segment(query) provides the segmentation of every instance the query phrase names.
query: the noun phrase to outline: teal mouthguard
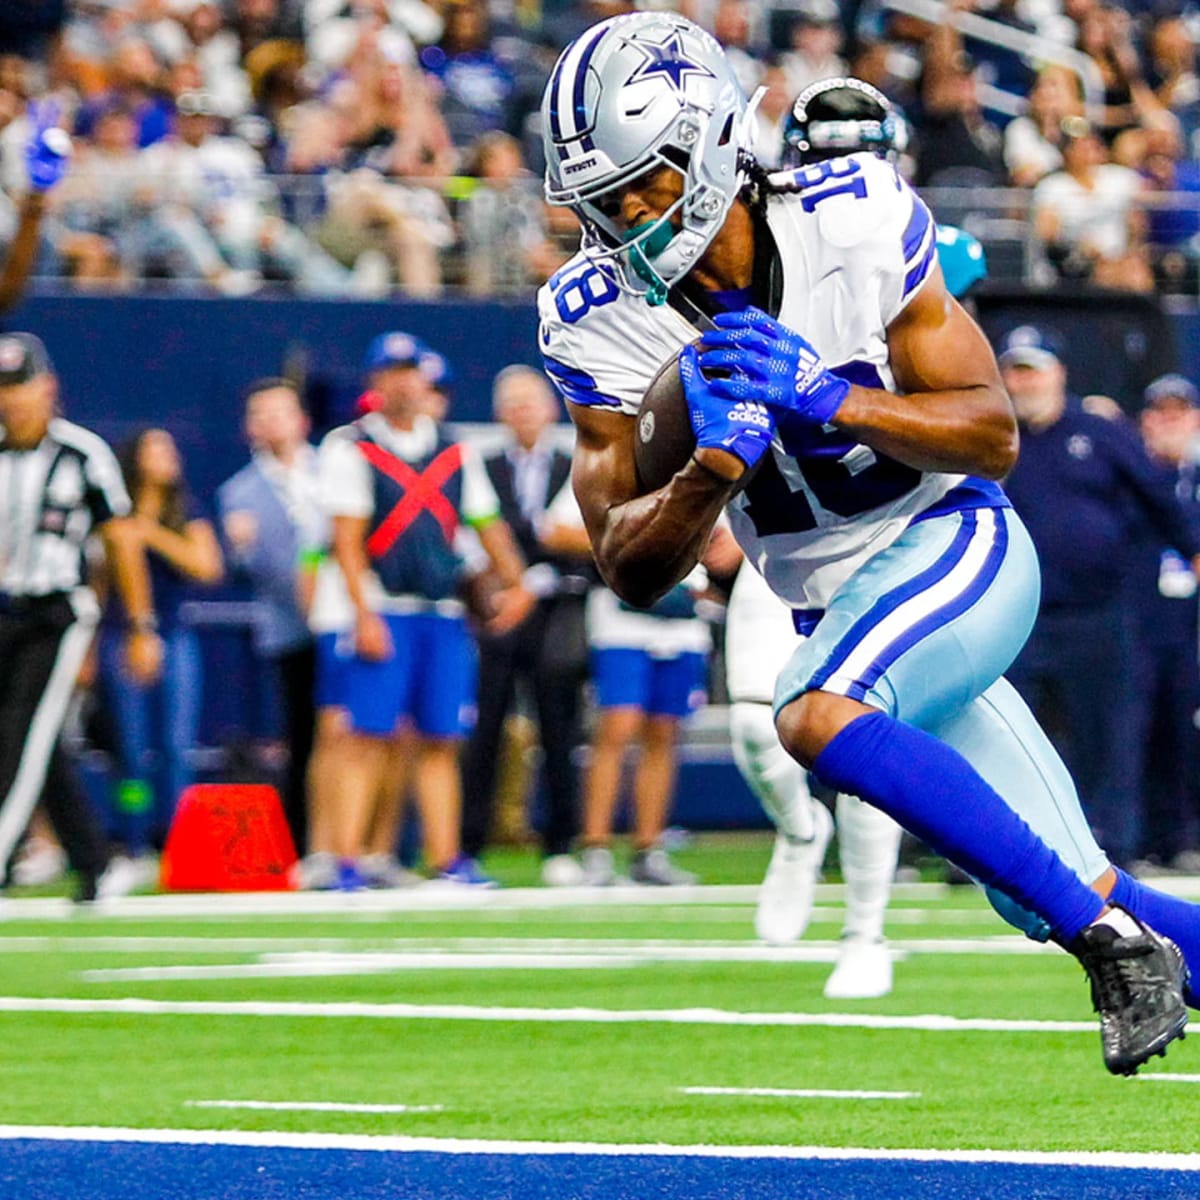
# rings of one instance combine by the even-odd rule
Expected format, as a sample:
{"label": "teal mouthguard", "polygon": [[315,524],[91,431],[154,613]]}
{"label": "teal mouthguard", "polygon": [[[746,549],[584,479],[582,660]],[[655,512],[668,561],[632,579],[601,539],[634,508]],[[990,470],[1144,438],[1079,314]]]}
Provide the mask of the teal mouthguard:
{"label": "teal mouthguard", "polygon": [[641,242],[631,247],[630,261],[635,274],[649,286],[645,296],[647,303],[653,306],[660,306],[667,301],[668,287],[651,265],[651,261],[665,250],[675,235],[675,231],[668,220],[658,218],[638,225],[625,233],[623,241],[627,243],[633,241],[652,229],[651,233]]}

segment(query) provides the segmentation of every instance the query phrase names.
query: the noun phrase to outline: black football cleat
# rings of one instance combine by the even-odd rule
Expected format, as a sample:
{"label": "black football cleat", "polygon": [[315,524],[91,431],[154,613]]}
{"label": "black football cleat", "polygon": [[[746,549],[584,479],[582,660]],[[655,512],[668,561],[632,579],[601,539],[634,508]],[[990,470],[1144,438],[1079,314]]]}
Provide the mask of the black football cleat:
{"label": "black football cleat", "polygon": [[1100,1016],[1103,1057],[1107,1068],[1112,1074],[1133,1075],[1152,1055],[1164,1055],[1168,1044],[1183,1037],[1188,1017],[1182,993],[1188,976],[1179,947],[1130,916],[1138,931],[1125,934],[1102,920],[1086,928],[1067,948],[1081,961],[1090,981],[1093,1005]]}

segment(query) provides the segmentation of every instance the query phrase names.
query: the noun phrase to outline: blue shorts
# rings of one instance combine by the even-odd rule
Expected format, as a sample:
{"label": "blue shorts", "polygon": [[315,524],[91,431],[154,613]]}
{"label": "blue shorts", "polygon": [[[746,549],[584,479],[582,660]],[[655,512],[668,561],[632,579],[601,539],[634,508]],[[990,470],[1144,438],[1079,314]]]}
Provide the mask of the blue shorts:
{"label": "blue shorts", "polygon": [[[386,737],[408,722],[422,735],[438,738],[462,736],[473,723],[477,667],[475,647],[464,618],[430,613],[384,615],[394,650],[391,657],[381,662],[366,662],[355,653],[352,638],[346,635],[323,635],[318,640],[318,703],[332,703],[347,710],[353,731]],[[323,639],[328,638],[327,648],[322,648]]]}
{"label": "blue shorts", "polygon": [[1010,508],[977,508],[915,521],[889,546],[870,559],[841,586],[807,640],[797,649],[777,680],[775,711],[808,690],[821,690],[855,699],[918,727],[933,731],[989,689],[1010,665],[1028,637],[1038,610],[1040,583],[1036,554],[1023,524]]}
{"label": "blue shorts", "polygon": [[333,632],[324,632],[316,635],[316,678],[314,692],[315,708],[344,707],[346,703],[345,678],[345,668],[346,658],[339,654],[338,639],[345,639],[348,645],[347,656],[353,656],[353,635]]}
{"label": "blue shorts", "polygon": [[704,703],[706,654],[686,652],[670,659],[657,659],[645,650],[622,648],[599,648],[591,652],[592,672],[598,707],[603,708],[633,707],[653,716],[685,717]]}

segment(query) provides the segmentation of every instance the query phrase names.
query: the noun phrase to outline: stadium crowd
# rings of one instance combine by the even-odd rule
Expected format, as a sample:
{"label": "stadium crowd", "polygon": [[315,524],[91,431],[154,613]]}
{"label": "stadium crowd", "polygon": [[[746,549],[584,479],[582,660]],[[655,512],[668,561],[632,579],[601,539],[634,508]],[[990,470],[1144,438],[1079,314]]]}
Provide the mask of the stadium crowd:
{"label": "stadium crowd", "polygon": [[[11,199],[24,189],[21,150],[29,134],[29,101],[48,99],[77,144],[72,173],[52,201],[37,272],[94,289],[179,281],[237,295],[272,286],[325,294],[432,296],[453,287],[477,294],[517,292],[547,278],[568,255],[575,232],[573,217],[540,201],[540,96],[559,47],[593,21],[636,6],[615,0],[78,0],[59,35],[0,58],[0,184]],[[758,151],[766,164],[777,160],[780,128],[794,97],[811,81],[850,70],[902,106],[912,133],[905,170],[962,224],[962,189],[972,189],[967,214],[984,238],[1017,221],[1023,274],[1035,281],[1084,280],[1126,290],[1195,293],[1200,285],[1200,85],[1196,72],[1196,20],[1185,5],[1103,4],[1096,0],[953,0],[948,11],[979,24],[930,23],[880,0],[676,0],[672,5],[713,31],[732,56],[746,94],[764,86]],[[0,238],[15,226],[11,206],[0,214]]]}

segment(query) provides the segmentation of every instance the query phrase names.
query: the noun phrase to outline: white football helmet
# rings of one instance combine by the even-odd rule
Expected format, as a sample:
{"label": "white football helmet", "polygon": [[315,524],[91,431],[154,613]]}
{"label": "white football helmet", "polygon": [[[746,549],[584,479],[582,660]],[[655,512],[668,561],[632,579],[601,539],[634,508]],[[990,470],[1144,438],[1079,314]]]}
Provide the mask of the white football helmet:
{"label": "white football helmet", "polygon": [[[615,282],[644,296],[652,304],[664,303],[668,288],[691,269],[721,227],[747,176],[750,139],[750,107],[718,42],[700,27],[673,13],[644,12],[612,18],[589,29],[562,52],[551,76],[542,104],[546,167],[545,193],[549,203],[574,208],[584,224],[583,249],[592,258],[613,263]],[[684,177],[683,196],[665,215],[634,230],[625,231],[616,222],[621,187],[662,166],[671,166]]]}

